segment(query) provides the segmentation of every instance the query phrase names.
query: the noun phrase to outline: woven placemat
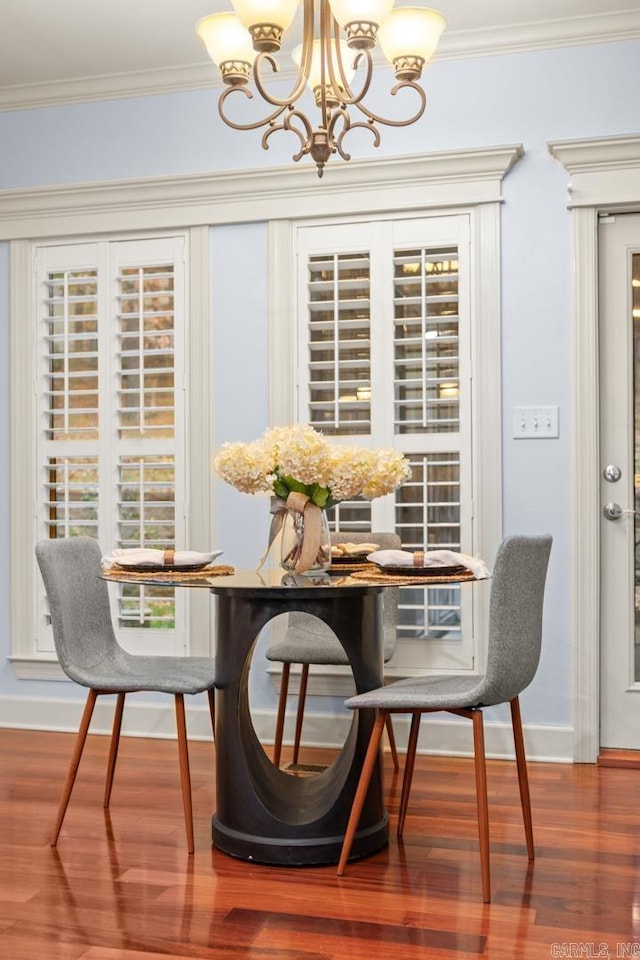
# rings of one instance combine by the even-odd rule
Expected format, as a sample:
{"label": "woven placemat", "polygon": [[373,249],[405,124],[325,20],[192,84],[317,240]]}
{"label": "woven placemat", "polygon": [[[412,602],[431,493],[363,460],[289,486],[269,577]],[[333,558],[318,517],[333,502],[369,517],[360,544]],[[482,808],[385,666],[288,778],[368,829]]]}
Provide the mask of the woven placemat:
{"label": "woven placemat", "polygon": [[356,571],[366,570],[371,569],[373,565],[368,561],[355,561],[351,563],[347,562],[333,563],[329,569],[329,574],[338,576],[342,575],[346,575]]}
{"label": "woven placemat", "polygon": [[123,567],[114,566],[102,574],[105,579],[121,582],[125,580],[134,582],[139,581],[147,581],[175,583],[200,579],[209,579],[213,577],[231,575],[235,573],[235,568],[230,565],[217,565],[211,564],[201,569],[194,571],[167,571],[159,570],[141,572],[128,570]]}
{"label": "woven placemat", "polygon": [[356,580],[382,584],[403,586],[408,585],[419,585],[425,587],[430,587],[435,585],[452,584],[476,579],[472,571],[466,571],[455,574],[437,576],[393,574],[385,573],[377,568],[372,570],[362,570],[351,573],[350,577]]}

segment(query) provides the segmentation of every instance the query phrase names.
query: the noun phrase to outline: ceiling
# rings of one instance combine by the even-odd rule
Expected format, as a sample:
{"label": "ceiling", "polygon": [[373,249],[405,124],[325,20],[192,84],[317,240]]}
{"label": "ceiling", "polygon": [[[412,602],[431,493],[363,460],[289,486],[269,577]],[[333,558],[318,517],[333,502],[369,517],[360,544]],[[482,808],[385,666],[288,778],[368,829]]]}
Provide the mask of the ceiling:
{"label": "ceiling", "polygon": [[[0,0],[0,95],[9,92],[14,100],[3,105],[16,108],[22,103],[17,88],[75,83],[76,100],[79,81],[91,77],[91,90],[99,92],[99,81],[161,71],[174,75],[175,80],[186,77],[185,70],[214,71],[194,30],[195,21],[206,14],[231,8],[229,0],[64,0],[60,4],[45,0]],[[602,16],[622,27],[640,24],[640,0],[464,0],[430,0],[447,17],[448,27],[440,46],[444,56],[458,47],[464,54],[462,40],[495,38],[533,27],[539,36],[550,36],[555,28],[565,37],[564,42],[589,42],[598,39]],[[603,39],[620,39],[604,30]],[[570,40],[573,31],[582,36],[582,40]]]}

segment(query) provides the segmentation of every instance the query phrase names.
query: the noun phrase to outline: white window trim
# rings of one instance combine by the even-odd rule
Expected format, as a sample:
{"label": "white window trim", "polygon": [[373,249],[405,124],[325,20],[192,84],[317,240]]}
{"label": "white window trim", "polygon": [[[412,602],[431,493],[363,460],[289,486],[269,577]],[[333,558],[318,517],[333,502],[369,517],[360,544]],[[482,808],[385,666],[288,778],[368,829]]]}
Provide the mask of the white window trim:
{"label": "white window trim", "polygon": [[[11,484],[12,496],[11,519],[11,567],[12,623],[10,660],[19,679],[60,679],[63,675],[55,656],[36,652],[36,607],[33,546],[35,539],[37,506],[32,496],[23,496],[23,490],[34,491],[36,449],[34,423],[36,397],[29,376],[11,378]],[[209,297],[209,229],[202,226],[189,231],[190,256],[187,283],[191,323],[188,364],[191,383],[187,444],[190,467],[189,488],[189,538],[200,541],[203,528],[210,531],[209,542],[213,542],[211,497],[209,487],[210,463],[213,447],[212,414],[209,405],[202,405],[200,398],[209,394],[212,354]],[[35,324],[23,320],[34,316],[35,293],[32,267],[36,244],[26,240],[18,240],[11,243],[10,274],[11,353],[14,370],[29,371],[36,353]],[[211,601],[207,592],[193,591],[189,594],[189,623],[190,651],[193,655],[210,656],[212,631]]]}
{"label": "white window trim", "polygon": [[[475,205],[454,206],[456,198],[455,184],[449,184],[449,191],[442,191],[450,199],[450,209],[438,206],[438,214],[467,212],[470,220],[471,267],[470,274],[470,317],[475,376],[472,381],[473,404],[472,447],[483,454],[474,458],[473,477],[474,500],[472,521],[473,541],[481,555],[494,557],[502,538],[502,460],[501,387],[500,332],[500,228],[499,197],[493,202],[480,201]],[[270,224],[269,237],[270,271],[269,309],[270,337],[270,370],[280,374],[269,378],[270,423],[285,424],[294,420],[296,408],[296,278],[294,249],[296,222],[279,220]],[[309,677],[309,694],[323,696],[350,695],[353,680],[334,668],[317,667]],[[474,622],[482,626],[488,619],[488,591],[478,591],[474,599]],[[476,631],[477,654],[482,661],[486,640],[484,628]],[[435,210],[412,207],[412,216],[429,216]],[[291,692],[297,693],[300,678],[292,671]],[[268,669],[277,684],[280,671],[275,665]],[[328,198],[328,212],[335,213]]]}
{"label": "white window trim", "polygon": [[573,656],[573,692],[574,758],[575,762],[596,762],[599,750],[600,598],[600,511],[598,365],[598,214],[640,210],[640,136],[549,142],[549,151],[571,174],[568,205],[572,222],[573,274],[572,337],[573,342],[572,503],[571,637],[570,646]]}
{"label": "white window trim", "polygon": [[[482,506],[474,520],[479,542],[487,552],[497,550],[501,528],[501,461],[499,364],[500,300],[499,209],[502,179],[524,153],[520,144],[337,164],[321,184],[311,168],[275,168],[253,172],[200,174],[0,190],[0,240],[10,240],[10,332],[12,356],[32,357],[33,333],[20,320],[33,315],[34,297],[31,282],[32,241],[140,231],[191,229],[190,310],[209,310],[209,227],[221,224],[269,221],[270,278],[276,277],[280,255],[287,267],[289,219],[422,210],[471,209],[472,245],[483,249],[483,275],[472,273],[478,312],[473,348],[481,368],[496,373],[474,397],[485,454],[477,480],[478,504]],[[34,457],[32,432],[19,443],[12,429],[11,452],[11,532],[12,596],[29,589],[33,570],[32,540],[26,532],[32,529],[35,505],[17,493],[30,487]],[[57,662],[32,659],[27,652],[33,649],[33,624],[20,615],[14,599],[11,646],[17,676],[31,679],[61,676]],[[199,450],[191,449],[192,475],[201,481],[190,494],[197,497],[212,534],[213,503],[208,493],[210,452],[212,445],[212,411],[199,407],[188,414],[206,419],[201,432],[208,442]],[[293,290],[285,283],[271,284],[269,294],[270,336],[270,367],[282,348],[282,329],[293,303]],[[279,381],[270,383],[270,419],[273,424],[288,419],[281,399],[288,403],[292,394],[291,371],[287,370]],[[201,324],[206,342],[191,346],[192,371],[208,385],[213,381],[202,367],[212,357],[211,324]],[[32,417],[34,396],[17,395],[13,378],[11,408]],[[212,633],[192,620],[193,637],[208,638]],[[201,598],[202,622],[211,622],[210,607]],[[193,390],[192,396],[207,396],[207,390]]]}
{"label": "white window trim", "polygon": [[[457,211],[454,215],[439,210],[436,215],[418,216],[414,212],[361,218],[330,218],[319,223],[303,221],[292,225],[296,237],[298,298],[297,315],[291,326],[290,338],[297,343],[294,362],[299,374],[294,420],[307,418],[309,397],[306,380],[308,337],[310,317],[307,307],[308,285],[308,258],[315,253],[361,251],[369,256],[370,298],[369,333],[371,348],[369,373],[376,398],[372,399],[370,429],[363,435],[333,435],[333,441],[366,446],[372,444],[392,447],[408,456],[416,453],[419,459],[452,450],[464,458],[459,478],[461,503],[460,532],[470,551],[473,537],[471,497],[461,492],[472,489],[473,476],[466,468],[472,461],[471,402],[470,393],[473,383],[471,367],[470,260],[469,216],[467,211]],[[396,335],[392,326],[385,331],[389,339],[382,349],[378,338],[382,332],[378,325],[383,302],[389,310],[387,286],[395,287],[394,258],[398,250],[424,247],[434,251],[455,244],[459,264],[457,290],[458,309],[459,339],[460,428],[458,432],[395,433],[395,358],[385,371],[385,360],[394,356]],[[474,671],[478,640],[474,633],[474,604],[477,592],[465,588],[460,591],[461,633],[456,639],[434,639],[427,643],[416,636],[403,638],[393,659],[384,667],[388,678],[402,678],[424,672]],[[373,501],[371,508],[371,530],[394,530],[395,516],[394,496]],[[312,690],[316,674],[324,672],[316,667],[311,678]]]}
{"label": "white window trim", "polygon": [[275,168],[254,172],[198,174],[164,178],[158,177],[66,185],[0,190],[0,240],[96,235],[103,232],[185,228],[194,226],[346,215],[377,211],[426,210],[501,201],[501,179],[524,152],[520,144],[434,153],[393,159],[354,161],[335,165],[320,183],[315,171],[308,167]]}

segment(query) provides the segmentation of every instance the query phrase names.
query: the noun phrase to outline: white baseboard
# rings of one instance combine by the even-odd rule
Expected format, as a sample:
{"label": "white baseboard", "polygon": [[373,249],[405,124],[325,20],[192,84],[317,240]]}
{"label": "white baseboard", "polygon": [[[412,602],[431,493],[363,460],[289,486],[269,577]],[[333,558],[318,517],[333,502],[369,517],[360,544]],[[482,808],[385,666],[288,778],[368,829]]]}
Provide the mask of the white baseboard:
{"label": "white baseboard", "polygon": [[[72,698],[28,698],[16,696],[0,697],[0,728],[32,729],[65,732],[77,732],[84,703]],[[472,730],[469,721],[446,718],[424,717],[421,726],[419,753],[453,756],[472,756]],[[131,697],[125,707],[122,732],[126,736],[158,738],[173,738],[175,734],[175,717],[172,698],[157,703],[138,702]],[[525,727],[524,735],[528,761],[573,762],[574,733],[572,727],[532,725]],[[334,747],[345,741],[352,715],[339,716],[307,712],[304,719],[303,741],[307,746]],[[485,727],[485,744],[488,758],[509,759],[513,757],[513,742],[510,722],[486,722]],[[208,706],[204,696],[185,700],[189,738],[195,740],[211,740],[211,732]],[[90,729],[91,733],[110,734],[114,698],[105,696],[98,700]],[[254,711],[253,720],[259,739],[266,744],[272,744],[275,725],[274,711]],[[409,721],[405,716],[394,717],[394,728],[398,749],[405,750],[408,737]],[[292,742],[294,719],[291,715],[285,727],[285,742]]]}
{"label": "white baseboard", "polygon": [[[443,714],[436,717],[423,717],[421,724],[418,751],[424,754],[452,756],[473,756],[472,724],[468,720],[449,718]],[[574,733],[572,727],[533,725],[525,726],[524,733],[526,754],[529,761],[539,761],[573,763]],[[303,742],[307,746],[328,747],[339,745],[346,738],[351,720],[351,715],[339,716],[320,715],[307,712],[304,717]],[[498,759],[514,759],[513,735],[510,722],[485,721],[485,748],[487,757]],[[406,715],[393,716],[394,732],[398,750],[404,752],[407,745],[410,721]],[[263,717],[253,719],[262,742],[273,742],[274,717],[269,715],[267,728],[262,731],[257,728]],[[293,743],[294,719],[293,713],[285,723],[284,743]]]}
{"label": "white baseboard", "polygon": [[[45,730],[60,732],[77,732],[84,706],[84,699],[64,698],[28,698],[16,696],[0,697],[0,728],[11,728]],[[150,738],[174,738],[176,728],[173,696],[169,696],[157,702],[137,702],[131,694],[125,704],[122,726],[122,735]],[[185,698],[188,735],[193,740],[212,740],[211,722],[207,699],[204,694]],[[105,695],[98,698],[89,732],[93,734],[110,734],[116,696]]]}

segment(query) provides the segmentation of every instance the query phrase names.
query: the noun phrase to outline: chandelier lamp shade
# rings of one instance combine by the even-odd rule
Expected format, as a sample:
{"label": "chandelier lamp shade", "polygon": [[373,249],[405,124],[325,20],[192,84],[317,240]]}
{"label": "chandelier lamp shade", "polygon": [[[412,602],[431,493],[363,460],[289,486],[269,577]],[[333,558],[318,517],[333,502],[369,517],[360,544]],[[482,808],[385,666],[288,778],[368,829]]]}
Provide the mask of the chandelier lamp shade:
{"label": "chandelier lamp shade", "polygon": [[[289,95],[278,96],[267,88],[267,77],[282,69],[275,56],[281,49],[283,34],[294,22],[301,0],[232,0],[234,12],[215,13],[197,22],[196,29],[214,63],[220,68],[224,89],[217,104],[222,120],[233,129],[249,131],[265,127],[261,147],[268,149],[270,136],[277,131],[290,131],[299,138],[300,148],[293,158],[295,162],[309,155],[317,165],[319,177],[333,153],[348,161],[350,157],[343,145],[346,134],[358,127],[371,131],[374,147],[380,144],[379,124],[401,128],[417,122],[424,113],[427,98],[419,82],[423,68],[432,56],[447,22],[436,10],[415,6],[394,7],[393,0],[302,0],[302,42],[290,52],[297,69]],[[377,46],[393,68],[396,82],[389,92],[394,96],[403,89],[410,88],[410,115],[401,119],[381,117],[365,104],[374,76],[374,56]],[[253,100],[253,87],[268,106],[267,112],[257,120],[235,121],[227,113],[229,96],[236,93]],[[318,115],[314,126],[299,103],[307,87],[312,91]]]}

